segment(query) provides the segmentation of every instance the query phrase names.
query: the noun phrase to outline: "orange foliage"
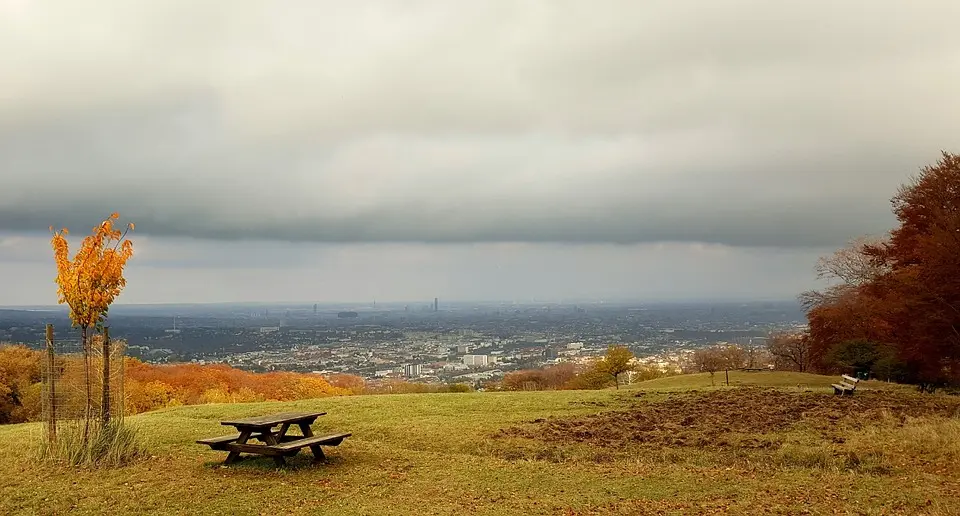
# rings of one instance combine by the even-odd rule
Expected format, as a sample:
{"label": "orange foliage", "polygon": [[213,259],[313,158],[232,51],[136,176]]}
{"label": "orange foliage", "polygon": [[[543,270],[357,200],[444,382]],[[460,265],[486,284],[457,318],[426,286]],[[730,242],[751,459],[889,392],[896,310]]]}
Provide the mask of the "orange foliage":
{"label": "orange foliage", "polygon": [[208,365],[190,364],[162,365],[150,365],[129,357],[126,363],[125,383],[127,413],[136,413],[165,407],[206,403],[223,403],[265,401],[289,401],[360,393],[349,389],[333,385],[322,377],[316,375],[287,372],[253,373],[221,364]]}
{"label": "orange foliage", "polygon": [[355,375],[345,374],[334,374],[326,377],[327,381],[334,387],[345,389],[354,393],[360,393],[364,391],[365,386],[365,382],[363,378]]}
{"label": "orange foliage", "polygon": [[54,234],[51,242],[58,273],[55,281],[58,285],[58,303],[68,305],[70,317],[74,325],[85,329],[92,327],[103,320],[109,306],[125,286],[123,268],[133,253],[132,242],[125,239],[126,232],[135,228],[131,222],[123,233],[113,225],[119,217],[119,213],[114,213],[93,229],[92,234],[84,238],[73,259],[69,259],[69,245],[66,239],[68,231],[65,227]]}
{"label": "orange foliage", "polygon": [[896,355],[899,379],[919,384],[921,391],[947,385],[960,385],[960,255],[957,251],[960,247],[960,155],[945,153],[935,165],[924,167],[918,176],[903,186],[892,200],[893,210],[899,223],[886,240],[841,251],[831,263],[842,265],[829,274],[843,281],[840,288],[831,295],[816,297],[808,313],[813,359],[824,365],[829,356],[846,345],[860,341],[871,343],[876,351],[892,348]]}
{"label": "orange foliage", "polygon": [[38,418],[40,411],[39,394],[40,370],[40,353],[29,349],[22,345],[10,346],[0,346],[0,424],[7,423],[16,423]]}

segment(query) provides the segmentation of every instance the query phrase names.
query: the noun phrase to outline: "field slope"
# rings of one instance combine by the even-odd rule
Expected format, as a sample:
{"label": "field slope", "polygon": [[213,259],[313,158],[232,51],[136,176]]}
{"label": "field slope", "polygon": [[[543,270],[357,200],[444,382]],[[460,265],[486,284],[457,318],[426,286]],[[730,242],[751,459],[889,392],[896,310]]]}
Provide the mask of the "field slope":
{"label": "field slope", "polygon": [[[640,384],[622,390],[360,396],[295,402],[196,406],[164,410],[128,418],[150,441],[151,457],[130,466],[101,472],[52,467],[36,463],[33,449],[41,428],[32,424],[0,427],[0,514],[67,513],[258,514],[655,514],[715,512],[750,514],[765,512],[955,514],[960,493],[960,400],[943,396],[921,396],[898,389],[870,389],[869,383],[855,398],[835,398],[826,390],[831,378],[757,373],[751,378],[767,387],[711,387],[698,376]],[[270,460],[250,459],[229,467],[219,466],[224,454],[195,444],[194,439],[227,433],[219,419],[316,408],[328,412],[315,425],[321,429],[353,432],[340,448],[328,449],[329,464],[313,466],[306,455],[297,456],[285,470],[276,470]]]}

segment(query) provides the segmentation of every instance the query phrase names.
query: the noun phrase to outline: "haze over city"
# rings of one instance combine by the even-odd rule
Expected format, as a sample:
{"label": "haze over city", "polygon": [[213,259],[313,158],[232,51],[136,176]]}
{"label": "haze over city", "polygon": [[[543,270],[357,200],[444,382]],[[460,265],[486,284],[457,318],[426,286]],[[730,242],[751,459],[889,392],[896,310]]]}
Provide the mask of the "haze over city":
{"label": "haze over city", "polygon": [[117,303],[249,301],[363,301],[629,299],[635,300],[790,299],[814,285],[815,259],[863,233],[882,234],[894,224],[887,201],[901,183],[936,156],[959,127],[960,37],[954,26],[960,7],[956,2],[631,2],[253,2],[249,3],[110,1],[84,3],[1,0],[0,53],[6,62],[0,89],[0,305],[51,305],[56,301],[48,226],[66,227],[79,236],[112,210],[137,225],[127,287]]}

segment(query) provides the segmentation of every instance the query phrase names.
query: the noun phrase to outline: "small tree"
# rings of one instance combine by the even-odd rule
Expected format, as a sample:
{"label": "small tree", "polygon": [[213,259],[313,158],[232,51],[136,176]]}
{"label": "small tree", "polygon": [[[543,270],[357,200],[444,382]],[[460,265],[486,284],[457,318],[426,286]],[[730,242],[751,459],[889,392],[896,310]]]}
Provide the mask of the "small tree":
{"label": "small tree", "polygon": [[810,353],[810,340],[804,335],[787,334],[783,333],[771,336],[767,345],[768,350],[775,359],[777,363],[778,368],[788,368],[796,370],[800,372],[805,372],[809,367],[811,358]]}
{"label": "small tree", "polygon": [[[85,237],[73,258],[69,258],[68,230],[64,228],[54,232],[51,242],[58,273],[55,280],[58,286],[58,304],[68,304],[70,318],[74,327],[80,328],[84,362],[85,403],[83,441],[87,441],[94,402],[91,377],[91,330],[102,326],[110,305],[126,285],[122,270],[133,253],[132,242],[126,239],[127,232],[135,228],[131,222],[123,232],[113,226],[120,215],[115,212],[94,228],[91,234]],[[101,413],[104,423],[109,422],[110,406],[102,406]],[[105,363],[109,353],[109,338],[103,340]],[[104,370],[104,389],[109,389],[109,371]],[[105,394],[103,400],[105,405],[109,405],[109,395]]]}
{"label": "small tree", "polygon": [[616,384],[616,388],[619,389],[619,375],[625,372],[635,369],[631,361],[635,355],[625,346],[617,346],[613,345],[608,347],[605,357],[596,364],[597,370],[611,376]]}
{"label": "small tree", "polygon": [[729,370],[734,370],[742,368],[747,361],[747,352],[742,347],[735,345],[718,346],[718,352],[725,372],[726,384],[729,385]]}
{"label": "small tree", "polygon": [[723,368],[725,360],[719,348],[717,347],[709,347],[696,350],[692,356],[692,360],[696,369],[701,372],[710,372],[711,384],[715,385],[714,377],[715,372]]}

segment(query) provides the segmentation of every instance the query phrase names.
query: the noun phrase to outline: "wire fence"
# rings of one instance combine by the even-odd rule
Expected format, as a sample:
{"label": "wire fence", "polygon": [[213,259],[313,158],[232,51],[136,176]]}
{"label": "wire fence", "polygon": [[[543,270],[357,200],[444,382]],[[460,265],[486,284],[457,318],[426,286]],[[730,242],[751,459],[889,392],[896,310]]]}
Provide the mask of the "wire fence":
{"label": "wire fence", "polygon": [[88,337],[88,345],[84,347],[80,339],[55,341],[52,326],[48,325],[47,332],[46,354],[42,363],[42,420],[45,427],[45,433],[50,441],[56,440],[57,427],[78,422],[84,424],[117,420],[122,420],[125,410],[124,369],[126,343],[122,340],[110,339],[108,331],[103,334],[98,333]]}

